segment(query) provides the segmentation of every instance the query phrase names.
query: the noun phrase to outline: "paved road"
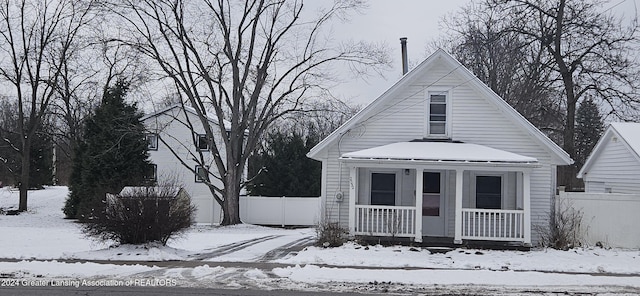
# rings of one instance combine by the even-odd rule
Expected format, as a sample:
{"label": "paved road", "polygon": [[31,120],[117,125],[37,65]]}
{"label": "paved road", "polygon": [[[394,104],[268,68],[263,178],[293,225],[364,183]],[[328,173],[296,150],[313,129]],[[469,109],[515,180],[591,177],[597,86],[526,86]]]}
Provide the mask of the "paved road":
{"label": "paved road", "polygon": [[[157,287],[81,287],[77,288],[73,287],[15,287],[7,288],[0,288],[0,295],[33,296],[47,295],[54,296],[81,295],[101,296],[114,295],[120,296],[135,295],[158,295],[162,296],[185,295],[203,295],[226,296],[253,296],[274,295],[293,296],[297,295],[306,296],[318,296],[335,295],[335,293],[329,292],[309,292],[297,291],[275,290],[224,289],[196,288],[168,287],[159,288]],[[363,295],[358,293],[340,293],[341,296],[348,296]]]}

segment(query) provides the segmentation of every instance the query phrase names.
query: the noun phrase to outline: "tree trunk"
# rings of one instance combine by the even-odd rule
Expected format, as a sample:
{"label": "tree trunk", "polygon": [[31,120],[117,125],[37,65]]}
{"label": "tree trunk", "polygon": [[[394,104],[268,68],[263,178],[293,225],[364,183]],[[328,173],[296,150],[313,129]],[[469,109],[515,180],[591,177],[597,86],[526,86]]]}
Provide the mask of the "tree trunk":
{"label": "tree trunk", "polygon": [[19,186],[19,206],[18,211],[22,212],[27,211],[27,203],[28,199],[27,197],[29,186],[30,164],[30,154],[31,138],[29,137],[22,140],[23,142],[21,154],[21,161],[22,159],[21,168],[21,178]]}
{"label": "tree trunk", "polygon": [[242,222],[240,218],[239,206],[240,188],[240,180],[236,178],[237,174],[236,175],[235,171],[240,168],[236,167],[231,167],[227,172],[228,174],[226,179],[227,181],[224,190],[225,194],[223,206],[223,220],[221,225],[230,225],[241,224]]}
{"label": "tree trunk", "polygon": [[[565,78],[564,77],[565,90],[567,93],[567,113],[566,124],[563,135],[563,148],[570,156],[570,157],[575,159],[576,154],[575,147],[575,128],[576,106],[577,100],[575,96],[573,80],[569,73],[562,76],[570,76]],[[563,175],[564,185],[570,190],[575,190],[577,169],[575,165],[569,165],[564,168]]]}

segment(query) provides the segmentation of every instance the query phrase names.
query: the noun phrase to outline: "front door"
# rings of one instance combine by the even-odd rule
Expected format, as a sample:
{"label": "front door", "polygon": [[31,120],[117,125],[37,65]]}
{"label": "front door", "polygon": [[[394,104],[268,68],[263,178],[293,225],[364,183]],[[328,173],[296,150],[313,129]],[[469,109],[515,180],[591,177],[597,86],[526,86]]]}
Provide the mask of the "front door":
{"label": "front door", "polygon": [[423,174],[423,188],[422,192],[423,204],[422,212],[423,234],[425,236],[436,236],[441,237],[445,236],[445,218],[444,179],[444,174],[440,172],[425,172]]}

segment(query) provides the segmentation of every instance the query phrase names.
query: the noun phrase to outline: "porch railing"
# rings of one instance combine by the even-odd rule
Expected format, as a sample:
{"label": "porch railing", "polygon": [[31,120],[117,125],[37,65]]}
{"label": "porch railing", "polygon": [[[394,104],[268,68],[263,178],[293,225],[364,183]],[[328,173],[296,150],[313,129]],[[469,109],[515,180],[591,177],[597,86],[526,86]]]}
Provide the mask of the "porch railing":
{"label": "porch railing", "polygon": [[498,210],[480,209],[462,208],[462,239],[492,240],[501,241],[524,241],[524,210]]}
{"label": "porch railing", "polygon": [[357,205],[356,207],[355,235],[387,236],[406,237],[415,237],[416,207],[398,206]]}

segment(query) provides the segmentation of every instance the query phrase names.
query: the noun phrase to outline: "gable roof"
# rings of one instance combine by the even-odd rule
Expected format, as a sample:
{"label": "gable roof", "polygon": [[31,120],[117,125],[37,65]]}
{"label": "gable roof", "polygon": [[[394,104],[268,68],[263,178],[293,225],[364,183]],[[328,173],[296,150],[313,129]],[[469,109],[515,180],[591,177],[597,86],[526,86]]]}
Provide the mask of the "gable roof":
{"label": "gable roof", "polygon": [[640,123],[625,123],[618,122],[614,123],[611,123],[604,133],[600,138],[583,166],[578,173],[577,177],[582,178],[585,173],[589,171],[589,170],[603,150],[606,145],[613,136],[617,136],[617,138],[621,139],[623,144],[636,159],[640,162]]}
{"label": "gable roof", "polygon": [[[175,104],[170,106],[150,114],[146,115],[141,118],[141,122],[142,121],[146,120],[152,117],[155,117],[168,112],[174,109],[179,108],[184,108],[185,111],[195,116],[199,116],[194,108],[188,106],[184,106],[180,104]],[[218,120],[216,116],[209,112],[207,115],[208,120],[212,123],[218,125]],[[231,126],[230,122],[226,120],[223,120],[226,130],[229,131]]]}
{"label": "gable roof", "polygon": [[310,150],[307,156],[317,160],[321,160],[319,154],[360,122],[367,119],[375,114],[375,110],[387,101],[392,99],[405,87],[414,82],[438,60],[445,62],[451,70],[451,73],[457,74],[487,97],[500,110],[506,115],[522,126],[529,135],[559,159],[562,165],[572,164],[574,162],[565,151],[552,141],[493,91],[458,61],[442,49],[439,49],[431,55],[416,67],[406,74],[380,96],[368,105]]}

